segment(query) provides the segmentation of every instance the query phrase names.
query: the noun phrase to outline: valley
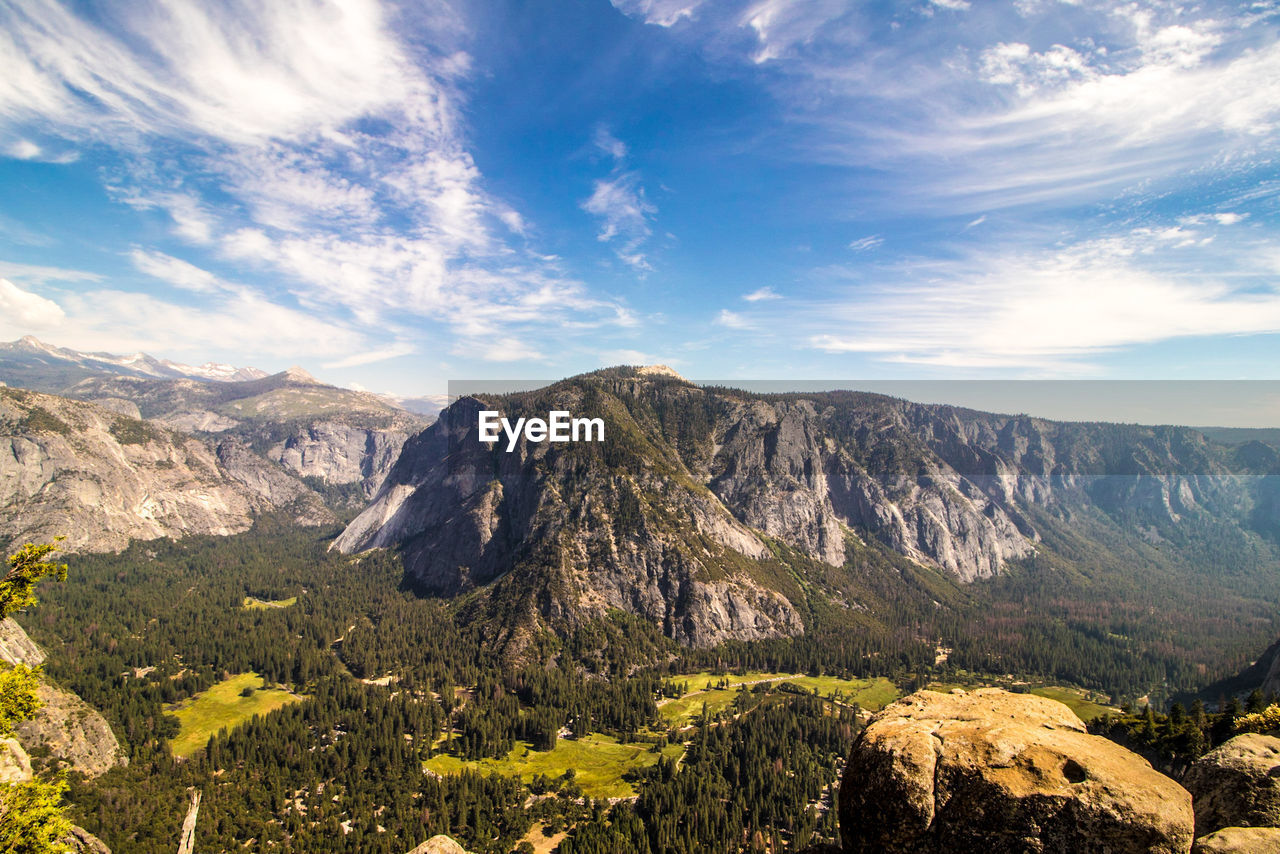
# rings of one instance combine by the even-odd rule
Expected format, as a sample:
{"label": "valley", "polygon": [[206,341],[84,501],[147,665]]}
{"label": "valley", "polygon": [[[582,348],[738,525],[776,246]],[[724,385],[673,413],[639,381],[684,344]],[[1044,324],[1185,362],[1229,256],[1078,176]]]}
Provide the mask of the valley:
{"label": "valley", "polygon": [[[116,851],[168,852],[192,787],[202,790],[201,845],[400,854],[432,834],[447,833],[478,854],[507,854],[525,839],[566,854],[627,850],[736,853],[756,837],[777,852],[837,838],[834,794],[850,744],[872,713],[915,689],[998,687],[1060,700],[1091,726],[1175,769],[1230,731],[1231,712],[1173,719],[1167,713],[1217,681],[1245,671],[1280,633],[1274,481],[1278,456],[1267,444],[1218,444],[1189,429],[1055,423],[847,393],[766,396],[690,384],[675,376],[611,368],[517,395],[455,401],[433,424],[395,441],[380,414],[341,415],[346,398],[297,375],[224,383],[212,391],[229,401],[278,400],[227,429],[189,431],[86,401],[14,388],[0,389],[11,456],[5,517],[10,544],[50,535],[75,518],[67,581],[42,587],[40,606],[18,620],[47,653],[46,674],[104,714],[129,763],[70,783],[71,817]],[[475,414],[483,405],[512,414],[563,409],[596,413],[605,425],[603,442],[486,447]],[[129,483],[167,506],[216,489],[238,505],[235,527],[204,524],[190,511],[148,514],[128,495],[75,502],[91,482]],[[103,381],[129,384],[142,416],[152,393],[176,393],[137,377]],[[295,457],[281,452],[303,430],[310,445]]]}

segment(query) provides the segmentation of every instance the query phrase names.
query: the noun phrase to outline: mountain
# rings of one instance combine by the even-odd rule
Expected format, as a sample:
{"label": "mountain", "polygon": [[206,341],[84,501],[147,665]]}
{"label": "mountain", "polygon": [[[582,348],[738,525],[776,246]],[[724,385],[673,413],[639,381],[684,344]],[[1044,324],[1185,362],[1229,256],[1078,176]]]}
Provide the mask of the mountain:
{"label": "mountain", "polygon": [[347,488],[360,504],[377,490],[408,436],[425,426],[431,419],[397,407],[376,394],[324,385],[299,367],[254,380],[212,383],[183,379],[170,380],[98,376],[82,379],[65,390],[67,396],[94,402],[170,428],[217,437],[218,441],[240,443],[297,477],[312,478],[327,488]]}
{"label": "mountain", "polygon": [[298,366],[270,376],[261,370],[209,363],[196,368],[138,354],[129,357],[102,353],[88,354],[47,345],[30,336],[0,346],[0,383],[88,401],[130,418],[149,420],[187,433],[217,435],[221,442],[239,443],[296,476],[310,479],[335,506],[361,506],[377,489],[406,438],[430,422],[433,402],[427,398],[411,400],[407,409],[388,397],[325,385]]}
{"label": "mountain", "polygon": [[[665,373],[619,367],[576,377],[530,393],[462,398],[442,412],[436,424],[408,441],[375,498],[334,544],[345,552],[396,546],[403,553],[408,581],[426,594],[456,596],[479,590],[486,606],[529,631],[558,620],[579,620],[620,609],[654,620],[667,635],[690,645],[801,634],[813,615],[835,603],[846,612],[875,611],[876,590],[915,586],[927,602],[1033,564],[1049,567],[1041,579],[1099,579],[1090,596],[1174,574],[1193,585],[1208,543],[1224,537],[1251,568],[1273,559],[1280,521],[1276,449],[1261,443],[1227,447],[1188,428],[1054,422],[1022,415],[1001,415],[853,392],[765,395],[695,385]],[[478,441],[477,420],[482,409],[498,410],[511,421],[559,410],[604,420],[604,442],[537,443],[520,438],[512,451]],[[1213,559],[1235,559],[1219,544]]]}
{"label": "mountain", "polygon": [[67,550],[118,551],[132,540],[191,534],[228,534],[246,530],[260,512],[285,512],[302,525],[329,524],[335,517],[316,493],[299,480],[233,441],[212,445],[190,436],[89,403],[16,388],[0,388],[0,537],[13,544],[65,536]]}
{"label": "mountain", "polygon": [[105,353],[86,353],[46,344],[31,336],[25,336],[17,341],[0,344],[0,375],[9,384],[57,394],[80,379],[101,374],[153,378],[190,378],[216,382],[260,379],[268,374],[256,368],[241,368],[212,362],[196,367],[154,358],[143,353],[124,356]]}

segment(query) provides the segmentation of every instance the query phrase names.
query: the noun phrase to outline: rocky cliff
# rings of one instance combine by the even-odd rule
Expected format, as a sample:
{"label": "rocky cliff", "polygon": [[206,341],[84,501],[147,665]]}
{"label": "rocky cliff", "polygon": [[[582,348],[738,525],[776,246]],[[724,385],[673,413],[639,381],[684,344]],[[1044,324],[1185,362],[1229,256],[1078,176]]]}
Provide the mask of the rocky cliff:
{"label": "rocky cliff", "polygon": [[[1046,548],[1044,534],[1081,531],[1080,519],[1116,538],[1178,544],[1189,530],[1222,529],[1233,537],[1278,535],[1260,511],[1280,472],[1272,455],[1220,445],[1191,429],[1055,422],[920,404],[853,392],[771,395],[695,386],[673,375],[613,368],[526,393],[461,399],[442,413],[439,422],[408,442],[375,499],[335,543],[345,551],[394,546],[403,549],[410,580],[427,593],[453,595],[513,578],[542,580],[518,584],[522,609],[546,616],[619,607],[660,621],[668,635],[693,643],[798,632],[816,579],[779,557],[786,547],[829,567],[845,566],[849,543],[873,544],[936,571],[958,585],[993,576]],[[512,421],[558,409],[605,422],[605,442],[556,443],[519,440],[508,453],[506,437],[493,444],[478,441],[479,410],[496,409]]]}
{"label": "rocky cliff", "polygon": [[[119,765],[127,765],[127,757],[106,720],[75,694],[59,687],[42,677],[37,691],[41,706],[32,718],[19,722],[16,728],[16,740],[11,740],[6,751],[0,749],[0,779],[23,779],[24,769],[28,779],[31,769],[27,756],[34,753],[47,754],[56,764],[81,773],[88,777],[96,777]],[[11,616],[0,621],[0,657],[9,665],[23,664],[34,668],[44,661],[45,655]]]}
{"label": "rocky cliff", "polygon": [[324,385],[297,367],[280,373],[252,380],[214,383],[185,379],[161,379],[99,375],[83,379],[65,389],[65,395],[109,406],[129,405],[137,407],[137,416],[177,430],[237,441],[298,477],[313,478],[327,485],[356,485],[364,498],[370,497],[381,484],[408,436],[425,426],[432,419],[398,408],[377,395]]}
{"label": "rocky cliff", "polygon": [[285,509],[301,522],[315,524],[332,521],[333,516],[315,493],[278,470],[266,473],[267,462],[238,456],[229,466],[212,447],[195,438],[80,401],[11,388],[0,388],[0,536],[13,543],[66,536],[66,550],[117,551],[133,540],[200,533],[224,535],[248,529],[256,513]]}

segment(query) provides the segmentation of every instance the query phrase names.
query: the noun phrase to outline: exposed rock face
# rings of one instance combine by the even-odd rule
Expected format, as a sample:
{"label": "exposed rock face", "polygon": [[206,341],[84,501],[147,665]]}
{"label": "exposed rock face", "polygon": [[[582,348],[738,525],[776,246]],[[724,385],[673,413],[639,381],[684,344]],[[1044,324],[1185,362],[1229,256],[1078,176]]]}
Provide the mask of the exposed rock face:
{"label": "exposed rock face", "polygon": [[[431,427],[409,440],[372,502],[335,543],[343,551],[400,546],[412,582],[422,591],[449,596],[541,571],[547,579],[514,587],[517,609],[550,616],[619,608],[659,621],[669,636],[695,643],[794,634],[814,585],[788,584],[793,567],[775,565],[760,533],[817,561],[843,569],[849,542],[885,548],[962,583],[991,576],[1042,548],[1042,530],[1084,516],[1114,538],[1142,537],[1154,542],[1186,523],[1227,526],[1243,537],[1260,478],[1236,478],[1234,472],[1262,473],[1270,457],[1238,454],[1189,429],[1069,424],[911,403],[866,393],[766,395],[695,386],[659,370],[608,369],[527,393],[457,400]],[[478,442],[477,413],[492,408],[513,421],[558,409],[606,423],[606,442],[548,444],[519,439],[509,453],[505,435],[495,445]]]}
{"label": "exposed rock face", "polygon": [[237,440],[229,439],[218,444],[216,451],[218,460],[227,475],[271,506],[291,509],[295,520],[301,525],[316,525],[332,523],[336,518],[319,497],[296,478],[290,476],[251,451]]}
{"label": "exposed rock face", "polygon": [[[25,773],[30,776],[29,752],[46,747],[54,758],[89,777],[97,777],[114,766],[127,764],[127,758],[109,725],[99,713],[74,694],[59,688],[42,679],[38,689],[38,698],[42,704],[33,717],[16,725],[17,740],[9,739],[9,751],[0,750],[0,781]],[[11,665],[23,664],[33,667],[46,660],[44,652],[11,616],[0,622],[0,658]]]}
{"label": "exposed rock face", "polygon": [[278,374],[249,381],[213,383],[190,380],[161,380],[130,377],[96,377],[83,380],[67,390],[70,397],[100,399],[107,395],[130,402],[144,417],[171,428],[190,432],[220,434],[218,440],[232,439],[251,446],[295,477],[315,477],[329,485],[359,484],[366,498],[374,494],[395,461],[406,438],[431,420],[400,408],[375,395],[324,385],[298,367]]}
{"label": "exposed rock face", "polygon": [[[64,534],[68,551],[106,551],[123,549],[130,540],[194,534],[228,535],[248,529],[255,514],[281,507],[272,500],[280,487],[263,488],[237,468],[235,477],[206,444],[189,437],[85,403],[8,387],[0,391],[0,529],[0,534],[18,541],[47,541]],[[316,496],[295,479],[288,500],[299,504],[299,521],[326,522],[332,519]],[[288,475],[278,472],[273,484]]]}
{"label": "exposed rock face", "polygon": [[72,825],[70,834],[61,841],[70,848],[71,854],[112,854],[111,850],[97,837],[80,827]]}
{"label": "exposed rock face", "polygon": [[[528,585],[521,602],[545,618],[573,618],[619,608],[658,622],[670,636],[692,645],[709,645],[727,639],[750,639],[799,633],[804,627],[792,603],[751,575],[755,562],[770,555],[765,545],[712,495],[665,459],[661,467],[640,464],[615,468],[587,447],[523,443],[510,454],[477,441],[478,399],[462,399],[443,414],[437,424],[410,440],[373,504],[350,525],[334,546],[350,552],[406,542],[406,570],[419,589],[452,595],[512,574],[506,583]],[[573,409],[572,389],[556,407]]]}
{"label": "exposed rock face", "polygon": [[0,621],[0,659],[11,665],[25,664],[30,667],[39,666],[45,659],[45,653],[26,633],[11,616]]}
{"label": "exposed rock face", "polygon": [[1192,847],[1192,854],[1274,854],[1280,850],[1280,828],[1266,827],[1249,827],[1241,828],[1234,827],[1223,829],[1197,839]]}
{"label": "exposed rock face", "polygon": [[46,747],[55,759],[90,778],[99,776],[117,765],[127,765],[127,757],[106,720],[95,710],[74,694],[43,681],[38,690],[38,697],[42,705],[31,719],[19,722],[16,727],[17,737],[29,753],[39,747]]}
{"label": "exposed rock face", "polygon": [[1184,775],[1183,784],[1192,794],[1195,805],[1196,833],[1201,836],[1228,827],[1280,827],[1280,738],[1260,734],[1247,733],[1235,737],[1196,760]]}
{"label": "exposed rock face", "polygon": [[17,739],[13,738],[0,739],[0,784],[22,783],[34,777],[30,756]]}
{"label": "exposed rock face", "polygon": [[462,846],[450,837],[443,834],[438,834],[425,841],[407,854],[468,854]]}
{"label": "exposed rock face", "polygon": [[1081,854],[1112,852],[1188,852],[1192,843],[1192,808],[1189,794],[1142,759],[1106,739],[1087,734],[1079,720],[1064,704],[1038,697],[985,688],[971,693],[917,692],[889,706],[873,718],[853,748],[840,789],[840,826],[846,852],[865,854],[983,852],[987,854],[1022,852]]}
{"label": "exposed rock face", "polygon": [[289,436],[271,447],[266,453],[267,457],[300,477],[314,477],[331,484],[361,483],[366,498],[372,497],[385,479],[409,436],[409,431],[396,429],[375,429],[327,421],[321,421],[299,427]]}

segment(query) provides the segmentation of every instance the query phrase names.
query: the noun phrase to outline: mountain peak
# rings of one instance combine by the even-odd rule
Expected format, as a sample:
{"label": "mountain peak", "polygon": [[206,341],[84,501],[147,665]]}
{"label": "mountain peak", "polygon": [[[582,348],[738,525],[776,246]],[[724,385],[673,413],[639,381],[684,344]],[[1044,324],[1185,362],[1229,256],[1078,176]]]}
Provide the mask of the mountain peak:
{"label": "mountain peak", "polygon": [[319,385],[321,383],[313,376],[308,372],[299,366],[295,365],[278,374],[284,379],[294,382]]}
{"label": "mountain peak", "polygon": [[672,378],[687,382],[677,371],[666,365],[661,364],[641,366],[636,369],[638,374],[648,376],[663,376]]}

